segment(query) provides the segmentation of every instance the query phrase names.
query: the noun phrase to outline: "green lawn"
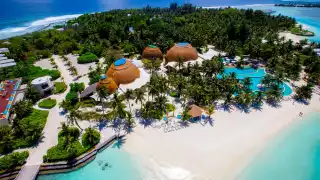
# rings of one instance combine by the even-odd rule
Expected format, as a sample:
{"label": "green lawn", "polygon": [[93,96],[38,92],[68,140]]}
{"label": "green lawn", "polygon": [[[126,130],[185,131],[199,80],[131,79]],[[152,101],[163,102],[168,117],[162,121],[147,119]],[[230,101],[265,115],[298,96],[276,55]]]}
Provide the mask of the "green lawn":
{"label": "green lawn", "polygon": [[60,94],[66,91],[67,89],[67,85],[63,82],[55,82],[55,89],[54,94]]}
{"label": "green lawn", "polygon": [[50,109],[54,107],[55,105],[56,107],[57,101],[56,103],[56,99],[47,98],[49,99],[45,99],[41,101],[38,105],[40,108]]}

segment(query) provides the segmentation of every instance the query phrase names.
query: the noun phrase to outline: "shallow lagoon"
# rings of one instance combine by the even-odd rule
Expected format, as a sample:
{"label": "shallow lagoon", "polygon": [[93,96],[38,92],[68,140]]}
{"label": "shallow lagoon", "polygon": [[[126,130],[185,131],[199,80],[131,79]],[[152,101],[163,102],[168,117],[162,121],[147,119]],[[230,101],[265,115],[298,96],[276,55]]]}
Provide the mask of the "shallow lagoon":
{"label": "shallow lagoon", "polygon": [[273,140],[254,160],[243,172],[238,179],[241,180],[316,180],[320,179],[320,133],[319,129],[320,125],[320,113],[312,113],[299,120]]}
{"label": "shallow lagoon", "polygon": [[[132,157],[128,153],[121,149],[117,143],[115,143],[101,152],[97,154],[96,159],[95,159],[87,165],[77,170],[66,173],[62,173],[49,175],[42,175],[37,178],[37,180],[97,180],[104,179],[109,180],[117,180],[115,179],[124,180],[140,180],[142,179],[138,169],[136,169],[137,166]],[[108,163],[108,167],[104,167],[106,163]]]}

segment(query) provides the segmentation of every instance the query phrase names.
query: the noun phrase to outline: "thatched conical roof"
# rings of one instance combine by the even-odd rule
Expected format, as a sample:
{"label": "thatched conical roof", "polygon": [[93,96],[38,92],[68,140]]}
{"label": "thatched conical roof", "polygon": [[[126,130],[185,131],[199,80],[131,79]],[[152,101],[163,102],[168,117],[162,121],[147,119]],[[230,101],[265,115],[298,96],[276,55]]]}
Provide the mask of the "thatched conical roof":
{"label": "thatched conical roof", "polygon": [[202,109],[198,106],[194,105],[190,105],[192,106],[189,106],[189,109],[188,114],[192,117],[200,117],[202,115],[203,109]]}
{"label": "thatched conical roof", "polygon": [[107,72],[107,76],[112,78],[117,84],[117,85],[124,84],[128,84],[134,81],[135,79],[140,77],[140,72],[139,70],[131,61],[124,58],[121,58],[114,62],[108,70]]}
{"label": "thatched conical roof", "polygon": [[143,58],[149,59],[153,60],[151,59],[155,59],[159,58],[162,59],[163,55],[161,51],[158,47],[153,45],[150,45],[146,47],[143,52],[142,55]]}
{"label": "thatched conical roof", "polygon": [[192,45],[188,43],[177,43],[170,49],[169,50],[166,55],[166,62],[173,62],[171,61],[178,62],[179,60],[179,56],[183,62],[190,61],[190,60],[194,60],[198,59],[198,55],[196,49],[192,47]]}
{"label": "thatched conical roof", "polygon": [[114,78],[108,77],[106,75],[102,75],[99,82],[98,81],[97,88],[98,88],[102,86],[106,87],[109,93],[113,93],[117,90],[118,86],[116,82],[112,79]]}

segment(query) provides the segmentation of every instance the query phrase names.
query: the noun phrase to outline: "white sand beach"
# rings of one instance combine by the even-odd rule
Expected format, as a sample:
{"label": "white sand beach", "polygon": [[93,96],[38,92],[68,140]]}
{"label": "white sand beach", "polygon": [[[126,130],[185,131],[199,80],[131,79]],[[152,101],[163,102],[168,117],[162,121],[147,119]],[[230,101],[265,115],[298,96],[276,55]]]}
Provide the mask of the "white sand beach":
{"label": "white sand beach", "polygon": [[287,32],[280,32],[279,35],[281,37],[285,37],[287,41],[288,40],[291,39],[294,43],[298,43],[300,40],[309,39],[305,36],[299,36],[286,31]]}
{"label": "white sand beach", "polygon": [[291,101],[282,101],[281,107],[275,108],[265,104],[261,110],[253,110],[249,113],[242,112],[236,109],[231,112],[227,112],[222,110],[216,110],[216,112],[212,117],[214,121],[213,125],[190,124],[189,127],[174,131],[165,133],[162,128],[145,128],[138,126],[135,131],[126,137],[125,150],[134,156],[142,169],[145,179],[153,179],[180,180],[191,179],[202,180],[213,179],[222,180],[237,179],[237,176],[272,139],[280,132],[295,122],[302,119],[299,115],[300,111],[305,115],[310,112],[316,111],[320,111],[319,95],[314,94],[313,98],[308,106]]}

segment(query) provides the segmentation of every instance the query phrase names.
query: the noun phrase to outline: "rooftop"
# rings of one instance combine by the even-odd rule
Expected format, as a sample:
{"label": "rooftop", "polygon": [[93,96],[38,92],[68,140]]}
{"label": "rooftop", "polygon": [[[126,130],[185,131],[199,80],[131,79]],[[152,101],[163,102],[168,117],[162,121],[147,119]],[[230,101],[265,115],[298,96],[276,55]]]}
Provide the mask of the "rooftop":
{"label": "rooftop", "polygon": [[122,58],[117,60],[114,62],[115,67],[116,66],[120,66],[126,63],[126,59],[125,58]]}
{"label": "rooftop", "polygon": [[46,83],[46,82],[51,80],[51,77],[49,76],[44,76],[42,77],[37,78],[33,80],[32,80],[31,84],[39,84]]}
{"label": "rooftop", "polygon": [[181,43],[177,43],[177,45],[183,47],[189,45],[189,43],[185,42],[179,42]]}
{"label": "rooftop", "polygon": [[9,52],[9,49],[7,48],[0,48],[0,53]]}
{"label": "rooftop", "polygon": [[20,77],[19,79],[9,80],[2,81],[0,85],[0,120],[7,119],[9,116],[9,112],[14,102],[17,91],[18,90],[22,80]]}

